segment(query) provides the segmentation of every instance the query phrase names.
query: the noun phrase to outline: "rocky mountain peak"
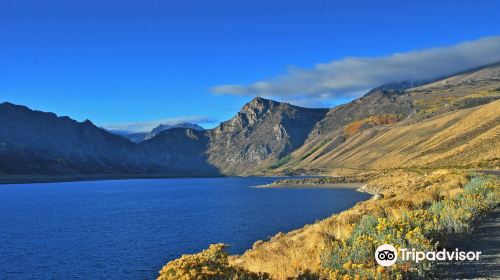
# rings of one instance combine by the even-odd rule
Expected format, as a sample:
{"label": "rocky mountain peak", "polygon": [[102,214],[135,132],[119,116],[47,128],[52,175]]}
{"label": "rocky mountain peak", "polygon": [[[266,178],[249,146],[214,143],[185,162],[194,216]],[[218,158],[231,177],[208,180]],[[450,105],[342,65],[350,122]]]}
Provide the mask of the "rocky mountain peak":
{"label": "rocky mountain peak", "polygon": [[251,104],[256,104],[268,102],[273,101],[268,99],[266,99],[258,96],[254,98],[248,103]]}
{"label": "rocky mountain peak", "polygon": [[242,111],[252,110],[253,111],[257,110],[260,111],[264,111],[273,107],[282,104],[279,102],[267,99],[260,97],[256,97],[249,102],[243,106]]}
{"label": "rocky mountain peak", "polygon": [[256,97],[249,102],[250,103],[245,104],[241,110],[238,114],[237,118],[242,119],[243,122],[247,124],[252,124],[263,117],[269,112],[283,104],[279,102],[267,99],[260,97]]}
{"label": "rocky mountain peak", "polygon": [[92,127],[96,127],[94,123],[88,119],[87,119],[83,121],[82,124],[88,126]]}

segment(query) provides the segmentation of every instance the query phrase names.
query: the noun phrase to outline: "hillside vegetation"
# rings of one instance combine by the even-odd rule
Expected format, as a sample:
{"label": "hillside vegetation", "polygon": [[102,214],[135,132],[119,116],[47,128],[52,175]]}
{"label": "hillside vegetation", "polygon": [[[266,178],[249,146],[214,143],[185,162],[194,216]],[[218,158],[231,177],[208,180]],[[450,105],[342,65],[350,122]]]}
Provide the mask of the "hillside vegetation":
{"label": "hillside vegetation", "polygon": [[[377,246],[386,243],[393,244],[397,247],[427,250],[446,246],[447,238],[450,234],[466,234],[474,220],[494,209],[500,202],[500,183],[498,178],[478,174],[448,170],[437,170],[432,172],[418,172],[398,171],[386,172],[381,176],[368,182],[371,188],[385,195],[383,199],[360,202],[352,208],[339,214],[285,234],[279,233],[267,241],[256,241],[253,247],[240,256],[228,257],[223,245],[214,245],[200,254],[186,255],[167,264],[160,272],[159,279],[383,279],[432,278],[434,272],[432,263],[426,262],[416,263],[402,261],[387,269],[376,265],[373,256]],[[220,256],[216,264],[206,259],[209,251],[211,256]]]}
{"label": "hillside vegetation", "polygon": [[500,101],[495,101],[488,104],[472,108],[444,114],[415,123],[410,123],[393,126],[374,127],[356,133],[333,149],[328,149],[328,143],[311,155],[312,160],[303,161],[293,166],[294,168],[315,169],[328,171],[338,167],[357,169],[379,170],[393,168],[411,167],[416,168],[454,167],[461,168],[495,168],[499,166],[500,154],[499,138],[500,132]]}
{"label": "hillside vegetation", "polygon": [[[386,243],[401,247],[423,250],[437,249],[447,246],[447,236],[468,234],[472,223],[500,204],[500,182],[498,177],[484,175],[473,170],[500,169],[500,68],[497,64],[405,90],[391,90],[377,89],[350,103],[330,109],[322,119],[316,123],[301,146],[288,154],[278,154],[273,162],[265,161],[256,169],[256,173],[275,174],[292,174],[296,173],[338,175],[345,175],[341,178],[323,179],[304,179],[308,182],[353,181],[366,183],[361,190],[382,195],[374,199],[358,203],[352,208],[341,213],[288,233],[279,233],[265,241],[256,241],[253,247],[240,256],[227,256],[223,245],[212,247],[222,259],[215,268],[223,277],[206,277],[214,268],[204,257],[208,252],[184,256],[167,264],[160,273],[160,279],[174,279],[179,276],[188,279],[421,279],[438,277],[431,262],[400,262],[388,268],[376,265],[373,255],[377,246]],[[185,260],[192,260],[186,267]]]}
{"label": "hillside vegetation", "polygon": [[365,170],[379,170],[404,167],[421,168],[425,167],[496,168],[499,164],[499,143],[500,104],[496,100],[500,99],[500,66],[497,64],[421,86],[400,91],[374,90],[363,97],[348,104],[331,109],[323,120],[317,123],[303,146],[292,153],[286,163],[276,168],[268,168],[264,173],[310,173],[335,174],[340,169]]}

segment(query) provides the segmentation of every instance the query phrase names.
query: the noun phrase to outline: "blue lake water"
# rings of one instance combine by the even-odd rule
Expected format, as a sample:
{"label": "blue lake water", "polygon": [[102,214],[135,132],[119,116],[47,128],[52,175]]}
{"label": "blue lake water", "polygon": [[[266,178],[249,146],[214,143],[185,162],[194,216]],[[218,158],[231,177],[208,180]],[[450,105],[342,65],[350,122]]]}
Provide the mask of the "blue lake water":
{"label": "blue lake water", "polygon": [[351,207],[357,202],[369,198],[367,194],[345,189],[259,189],[252,186],[269,183],[276,179],[255,177],[245,178],[224,178],[122,180],[10,185],[0,185],[0,279],[153,279],[164,264],[184,253],[193,253],[206,248],[209,244],[222,242],[229,244],[231,253],[241,253],[252,246],[256,240],[269,238],[278,232],[285,232],[326,217]]}

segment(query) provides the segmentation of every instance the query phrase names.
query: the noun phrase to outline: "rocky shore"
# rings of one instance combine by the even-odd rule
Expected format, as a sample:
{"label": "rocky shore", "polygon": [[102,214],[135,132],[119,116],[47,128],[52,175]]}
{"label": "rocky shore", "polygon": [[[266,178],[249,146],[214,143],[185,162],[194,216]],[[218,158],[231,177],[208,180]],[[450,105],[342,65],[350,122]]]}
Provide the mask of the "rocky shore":
{"label": "rocky shore", "polygon": [[365,192],[370,194],[375,195],[380,193],[380,189],[376,187],[372,186],[367,183],[370,179],[377,177],[373,174],[363,174],[365,175],[351,176],[325,177],[297,178],[293,179],[283,179],[277,180],[269,184],[263,185],[258,187],[268,188],[287,187],[314,187],[347,188],[354,188],[361,192]]}
{"label": "rocky shore", "polygon": [[353,183],[364,183],[373,176],[367,175],[361,175],[359,176],[350,176],[328,177],[317,177],[303,178],[287,179],[283,179],[277,180],[267,185],[269,186],[278,185],[287,185],[294,184],[307,185],[330,184]]}

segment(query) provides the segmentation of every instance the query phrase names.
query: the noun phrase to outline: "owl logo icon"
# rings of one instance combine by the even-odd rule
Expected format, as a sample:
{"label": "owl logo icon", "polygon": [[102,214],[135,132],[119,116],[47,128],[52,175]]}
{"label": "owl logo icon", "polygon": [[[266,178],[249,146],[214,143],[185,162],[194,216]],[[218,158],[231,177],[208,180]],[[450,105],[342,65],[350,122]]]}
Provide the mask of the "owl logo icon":
{"label": "owl logo icon", "polygon": [[397,260],[397,252],[396,248],[392,245],[388,244],[382,244],[384,245],[379,246],[375,252],[375,257],[376,261],[378,264],[386,267],[395,264]]}

